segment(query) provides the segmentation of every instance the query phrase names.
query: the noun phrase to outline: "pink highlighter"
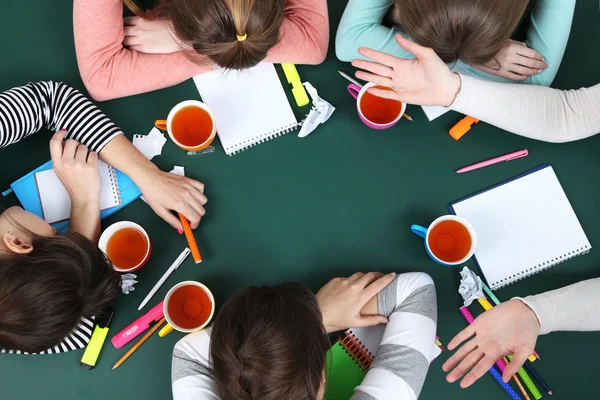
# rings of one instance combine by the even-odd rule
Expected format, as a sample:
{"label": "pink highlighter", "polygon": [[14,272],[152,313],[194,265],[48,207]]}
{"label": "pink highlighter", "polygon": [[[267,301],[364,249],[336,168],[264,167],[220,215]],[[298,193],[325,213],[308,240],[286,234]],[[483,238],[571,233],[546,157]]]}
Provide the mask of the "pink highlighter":
{"label": "pink highlighter", "polygon": [[111,341],[115,348],[120,348],[124,346],[143,332],[150,327],[151,323],[158,321],[164,316],[163,309],[163,301],[161,301],[148,312],[135,321],[113,337]]}

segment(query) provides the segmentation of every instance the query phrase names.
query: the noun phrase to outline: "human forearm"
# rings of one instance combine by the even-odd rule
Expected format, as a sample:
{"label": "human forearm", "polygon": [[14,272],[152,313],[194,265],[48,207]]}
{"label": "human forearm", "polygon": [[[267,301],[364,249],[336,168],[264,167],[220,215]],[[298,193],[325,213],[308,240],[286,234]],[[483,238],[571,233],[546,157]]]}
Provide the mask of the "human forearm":
{"label": "human forearm", "polygon": [[107,144],[99,156],[101,160],[121,171],[131,178],[140,188],[147,186],[151,181],[154,174],[160,172],[156,165],[146,158],[124,135],[120,135]]}
{"label": "human forearm", "polygon": [[177,84],[199,73],[209,70],[210,66],[201,67],[189,61],[183,52],[168,54],[142,54],[123,47],[124,34],[123,21],[123,6],[121,0],[75,0],[73,12],[74,37],[78,63],[82,79],[91,96],[99,101],[142,93],[163,88]]}
{"label": "human forearm", "polygon": [[537,316],[541,326],[540,335],[556,331],[600,331],[600,277],[581,282],[555,290],[521,299],[534,311]]}
{"label": "human forearm", "polygon": [[73,202],[71,206],[71,214],[69,231],[79,233],[95,243],[98,243],[100,235],[100,206],[99,201],[94,201],[77,203]]}
{"label": "human forearm", "polygon": [[527,32],[526,43],[529,47],[539,52],[544,56],[544,60],[548,66],[542,73],[531,76],[525,83],[548,86],[552,83],[559,69],[567,44],[570,32],[575,8],[576,0],[538,0],[531,14],[531,21]]}
{"label": "human forearm", "polygon": [[508,131],[530,138],[550,142],[567,142],[586,138],[600,132],[600,84],[589,88],[567,91],[563,91],[537,86],[489,82],[461,75],[463,83],[461,91],[450,108],[486,122]]}
{"label": "human forearm", "polygon": [[378,293],[378,313],[389,317],[389,322],[385,328],[384,341],[376,352],[375,359],[361,385],[357,388],[353,399],[361,399],[364,392],[376,399],[398,398],[403,399],[417,399],[423,385],[433,353],[436,328],[437,313],[435,287],[431,278],[425,273],[407,273],[397,275],[394,281]]}

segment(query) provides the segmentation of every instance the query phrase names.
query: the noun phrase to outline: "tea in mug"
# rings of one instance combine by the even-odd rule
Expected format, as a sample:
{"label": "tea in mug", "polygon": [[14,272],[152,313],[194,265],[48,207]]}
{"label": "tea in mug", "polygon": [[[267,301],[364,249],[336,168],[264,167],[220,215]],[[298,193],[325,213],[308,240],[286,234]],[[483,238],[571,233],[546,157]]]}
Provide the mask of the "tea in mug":
{"label": "tea in mug", "polygon": [[197,106],[191,105],[182,108],[175,113],[171,125],[171,133],[178,142],[182,145],[190,147],[198,146],[206,142],[211,136],[213,129],[213,121],[209,113],[204,109]]}
{"label": "tea in mug", "polygon": [[[397,119],[401,112],[402,108],[402,102],[394,100],[382,98],[374,95],[366,91],[363,94],[360,100],[359,106],[362,113],[366,119],[375,124],[387,124],[392,122]],[[393,90],[390,88],[379,86],[374,86],[374,88],[386,90]]]}
{"label": "tea in mug", "polygon": [[136,229],[132,228],[124,228],[115,232],[108,240],[106,248],[106,252],[108,257],[115,267],[119,269],[125,270],[133,268],[140,264],[144,259],[148,251],[149,244],[144,234]]}
{"label": "tea in mug", "polygon": [[179,327],[185,329],[193,329],[202,326],[210,316],[212,311],[213,305],[209,296],[202,288],[195,285],[186,285],[180,287],[173,292],[168,301],[167,308],[169,316],[172,322]]}
{"label": "tea in mug", "polygon": [[472,239],[467,227],[455,220],[444,220],[430,229],[428,240],[429,247],[434,256],[443,262],[454,263],[460,261],[468,255],[471,249],[472,243]]}

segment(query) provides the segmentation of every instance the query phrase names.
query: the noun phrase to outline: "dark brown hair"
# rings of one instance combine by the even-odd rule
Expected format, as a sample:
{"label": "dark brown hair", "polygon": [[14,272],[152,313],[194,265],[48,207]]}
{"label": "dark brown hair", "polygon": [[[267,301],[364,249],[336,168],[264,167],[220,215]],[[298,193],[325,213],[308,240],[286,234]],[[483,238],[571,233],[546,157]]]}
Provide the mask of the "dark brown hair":
{"label": "dark brown hair", "polygon": [[[192,46],[196,53],[207,56],[215,63],[221,67],[229,69],[243,69],[253,67],[265,59],[269,50],[279,42],[279,31],[284,15],[283,0],[162,0],[154,10],[142,16],[149,18],[165,17],[171,20],[175,34],[182,42]],[[133,12],[140,12],[134,0],[124,0]],[[198,58],[192,56],[190,60],[194,61]]]}
{"label": "dark brown hair", "polygon": [[94,243],[78,233],[70,233],[64,236],[47,237],[33,236],[33,251],[28,254],[0,254],[0,347],[29,352],[39,352],[56,345],[76,328],[81,318],[94,316],[121,294],[121,279],[106,257]]}
{"label": "dark brown hair", "polygon": [[225,303],[215,319],[212,330],[210,351],[213,363],[213,374],[222,398],[230,400],[312,400],[316,399],[324,379],[326,352],[329,347],[329,342],[315,296],[307,287],[298,283],[287,283],[269,287],[250,287],[235,295]]}
{"label": "dark brown hair", "polygon": [[415,42],[423,46],[432,48],[444,62],[450,63],[460,59],[468,64],[483,64],[493,59],[516,29],[528,5],[527,0],[396,0],[391,14],[393,22],[401,26]]}

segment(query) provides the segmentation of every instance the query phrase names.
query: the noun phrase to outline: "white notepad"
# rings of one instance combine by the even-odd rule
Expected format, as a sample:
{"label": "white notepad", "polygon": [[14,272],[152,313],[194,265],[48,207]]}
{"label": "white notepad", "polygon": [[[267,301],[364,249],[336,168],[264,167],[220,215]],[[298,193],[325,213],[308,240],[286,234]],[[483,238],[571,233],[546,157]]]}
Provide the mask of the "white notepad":
{"label": "white notepad", "polygon": [[267,63],[261,63],[255,67],[241,71],[226,71],[221,69],[195,76],[194,81],[202,98],[214,114],[216,121],[217,133],[225,151],[228,155],[232,155],[276,137],[280,136],[296,128],[298,124],[273,64]]}
{"label": "white notepad", "polygon": [[478,241],[475,258],[491,289],[497,289],[534,274],[574,257],[589,252],[591,246],[571,205],[552,167],[544,165],[515,179],[452,204],[451,208],[455,214],[468,220],[474,227]]}
{"label": "white notepad", "polygon": [[[66,220],[70,218],[71,210],[71,200],[65,188],[53,170],[51,169],[45,171],[37,172],[35,176],[44,218],[47,223],[53,223]],[[101,188],[100,209],[102,210],[121,205],[120,194],[114,168],[101,161],[98,161],[101,183]]]}

